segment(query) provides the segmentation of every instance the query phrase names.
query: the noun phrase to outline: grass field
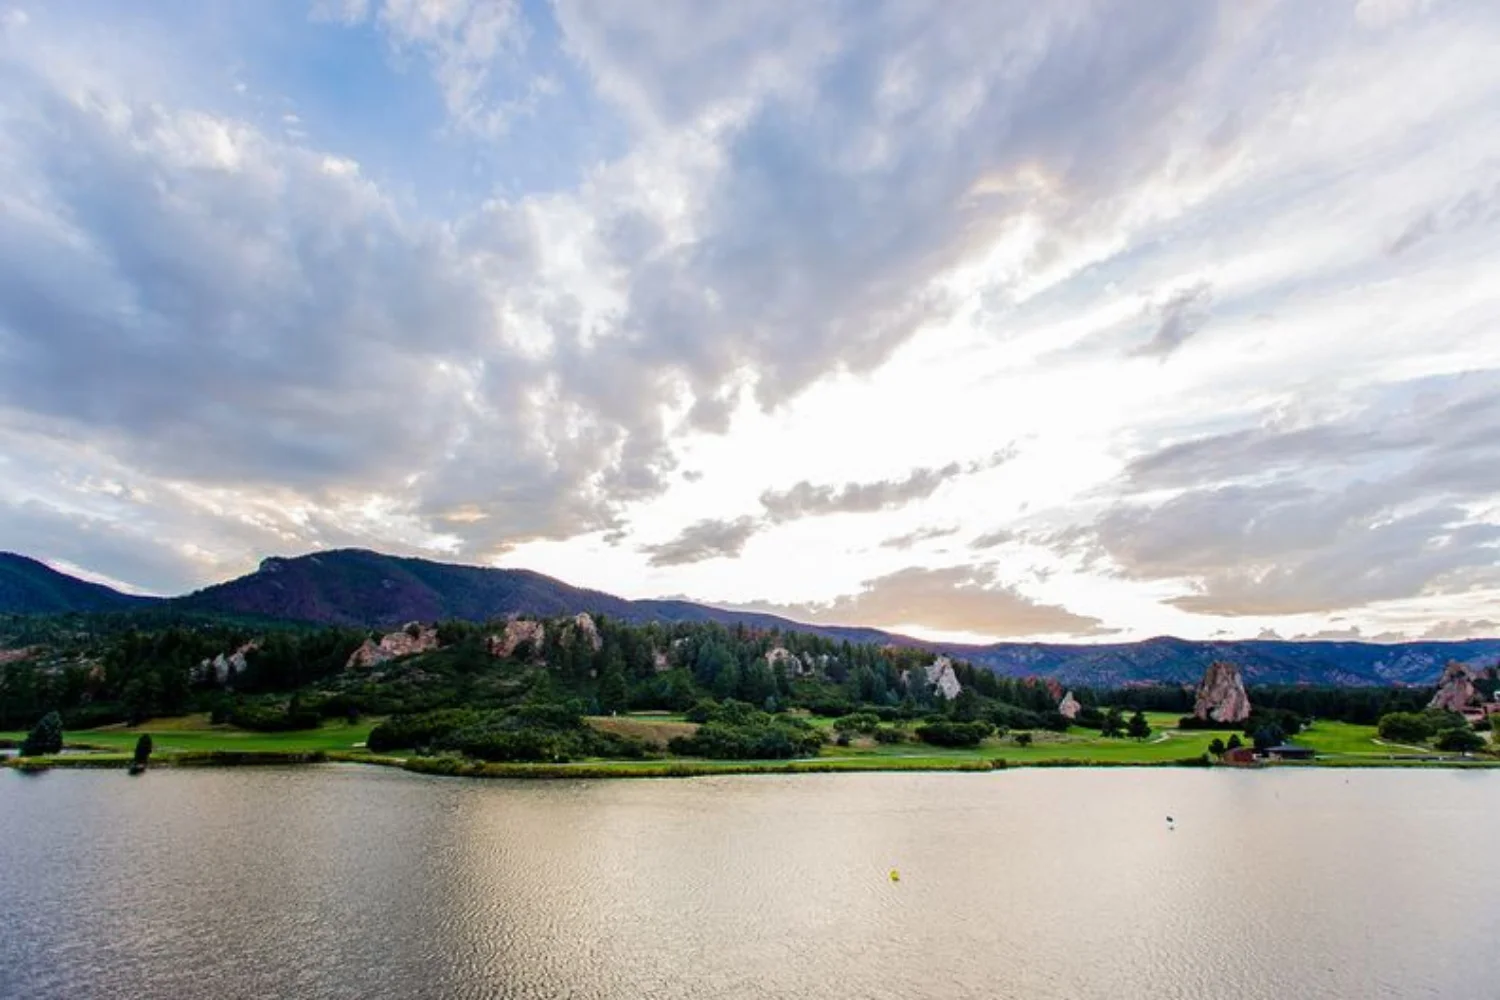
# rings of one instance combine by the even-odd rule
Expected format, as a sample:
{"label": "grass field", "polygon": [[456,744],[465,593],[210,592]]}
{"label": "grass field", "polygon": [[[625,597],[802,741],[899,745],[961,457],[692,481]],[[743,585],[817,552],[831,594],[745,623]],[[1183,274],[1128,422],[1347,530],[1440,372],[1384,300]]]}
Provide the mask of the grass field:
{"label": "grass field", "polygon": [[[377,720],[363,721],[352,726],[342,721],[330,720],[320,729],[279,733],[259,733],[223,726],[210,726],[206,714],[169,719],[152,720],[139,727],[107,727],[90,730],[75,730],[64,733],[67,747],[85,746],[123,753],[132,752],[140,734],[149,733],[152,737],[154,755],[202,751],[281,751],[290,753],[355,749],[357,744],[363,744]],[[0,739],[22,740],[26,733],[0,733]]]}
{"label": "grass field", "polygon": [[[817,758],[800,761],[741,762],[678,759],[635,761],[589,761],[557,765],[479,765],[455,767],[453,762],[410,761],[410,769],[424,772],[499,777],[549,777],[670,776],[729,773],[794,773],[806,771],[974,769],[1063,763],[1109,765],[1164,765],[1200,757],[1215,737],[1228,738],[1224,732],[1176,730],[1176,717],[1165,713],[1147,713],[1154,731],[1146,741],[1101,738],[1095,731],[1075,727],[1066,733],[1033,731],[1031,746],[1019,746],[1013,735],[988,739],[973,749],[936,748],[919,743],[877,744],[865,738],[848,747],[826,746]],[[353,725],[331,720],[321,729],[282,733],[256,733],[210,723],[205,715],[153,720],[140,727],[110,727],[66,732],[66,746],[95,748],[101,753],[50,762],[73,766],[123,766],[140,733],[151,733],[157,763],[212,763],[215,752],[223,757],[269,755],[255,762],[294,761],[307,754],[328,755],[329,759],[403,765],[402,757],[370,758],[362,748],[376,719]],[[1294,740],[1319,752],[1318,765],[1413,765],[1417,749],[1378,744],[1374,727],[1324,721],[1311,726]],[[589,723],[602,730],[641,738],[663,747],[668,738],[694,729],[678,715],[643,713],[627,716],[590,718]],[[0,739],[20,740],[25,734],[0,732]],[[831,720],[813,719],[820,728],[831,727]],[[1482,758],[1475,766],[1496,763]]]}

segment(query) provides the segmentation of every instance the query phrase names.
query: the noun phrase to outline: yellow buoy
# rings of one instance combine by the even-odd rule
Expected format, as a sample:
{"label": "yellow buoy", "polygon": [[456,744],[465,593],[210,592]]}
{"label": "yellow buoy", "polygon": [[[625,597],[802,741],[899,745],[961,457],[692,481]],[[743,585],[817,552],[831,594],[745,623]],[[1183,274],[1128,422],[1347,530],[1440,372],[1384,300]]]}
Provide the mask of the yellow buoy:
{"label": "yellow buoy", "polygon": [[894,869],[892,869],[889,874],[890,881],[895,882],[900,882],[900,875],[898,871]]}

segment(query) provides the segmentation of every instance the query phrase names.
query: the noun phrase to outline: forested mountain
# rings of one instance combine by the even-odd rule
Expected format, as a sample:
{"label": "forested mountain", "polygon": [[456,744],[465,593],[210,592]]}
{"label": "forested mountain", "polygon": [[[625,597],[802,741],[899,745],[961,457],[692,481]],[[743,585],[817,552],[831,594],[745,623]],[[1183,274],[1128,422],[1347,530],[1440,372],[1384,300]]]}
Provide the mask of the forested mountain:
{"label": "forested mountain", "polygon": [[127,595],[105,586],[85,581],[57,571],[34,559],[14,553],[0,552],[0,612],[18,614],[52,614],[64,612],[93,612],[130,610],[150,606],[152,599]]}
{"label": "forested mountain", "polygon": [[1003,675],[1054,678],[1064,683],[1108,687],[1154,682],[1193,683],[1214,659],[1235,662],[1251,683],[1365,685],[1432,684],[1450,659],[1486,667],[1500,657],[1500,639],[1385,644],[1313,641],[1206,642],[1164,637],[1129,643],[1097,644],[1002,643],[982,646],[930,643],[870,628],[803,624],[769,615],[725,609],[686,601],[632,600],[576,587],[532,571],[465,566],[358,550],[339,550],[266,560],[255,573],[169,600],[133,597],[61,574],[25,556],[0,555],[0,613],[29,615],[70,611],[134,611],[277,620],[355,628],[391,628],[413,621],[485,621],[519,615],[547,617],[589,612],[636,624],[709,622],[813,635],[838,641],[921,648],[944,652]]}

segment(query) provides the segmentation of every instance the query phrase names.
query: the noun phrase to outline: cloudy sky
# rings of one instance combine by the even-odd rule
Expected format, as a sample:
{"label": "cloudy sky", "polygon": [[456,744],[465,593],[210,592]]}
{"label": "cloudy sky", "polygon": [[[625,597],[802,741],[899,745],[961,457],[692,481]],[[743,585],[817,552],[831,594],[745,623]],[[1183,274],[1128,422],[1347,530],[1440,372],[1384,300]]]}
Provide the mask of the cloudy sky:
{"label": "cloudy sky", "polygon": [[142,592],[175,593],[251,570],[263,556],[349,546],[538,570],[627,596],[669,595],[957,638],[1316,635],[1454,637],[1500,631],[1500,4],[1484,0],[1253,0],[653,3],[602,0],[0,1],[0,546]]}

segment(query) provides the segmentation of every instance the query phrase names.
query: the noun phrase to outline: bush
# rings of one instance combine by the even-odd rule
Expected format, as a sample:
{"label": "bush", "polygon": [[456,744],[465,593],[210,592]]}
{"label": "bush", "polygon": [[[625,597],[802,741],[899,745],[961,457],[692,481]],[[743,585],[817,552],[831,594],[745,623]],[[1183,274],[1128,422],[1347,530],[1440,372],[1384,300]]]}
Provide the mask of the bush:
{"label": "bush", "polygon": [[726,702],[693,735],[676,737],[669,741],[668,748],[673,754],[730,760],[784,759],[816,755],[823,743],[823,735],[803,720],[760,712],[743,703]]}
{"label": "bush", "polygon": [[834,732],[842,734],[873,734],[879,727],[881,718],[872,712],[861,712],[837,718],[833,724]]}
{"label": "bush", "polygon": [[227,722],[239,728],[261,732],[274,732],[308,730],[320,727],[323,717],[317,711],[292,703],[283,708],[273,705],[254,702],[248,702],[236,706],[229,712]]}
{"label": "bush", "polygon": [[701,724],[708,721],[719,708],[718,702],[712,699],[701,699],[692,705],[684,714],[687,721]]}
{"label": "bush", "polygon": [[1296,713],[1286,709],[1254,709],[1243,725],[1244,734],[1253,737],[1256,732],[1274,727],[1282,733],[1282,741],[1296,736],[1304,727],[1304,719]]}
{"label": "bush", "polygon": [[576,704],[528,704],[508,709],[481,712],[465,709],[451,709],[394,717],[372,730],[367,747],[376,753],[399,749],[435,750],[488,762],[564,762],[583,757],[644,758],[649,750],[641,740],[598,732],[586,724]]}
{"label": "bush", "polygon": [[478,721],[478,714],[469,709],[448,709],[416,714],[397,715],[374,727],[367,740],[367,748],[373,752],[386,752],[399,749],[413,749],[430,745],[434,740]]}
{"label": "bush", "polygon": [[1437,730],[1435,722],[1424,713],[1411,713],[1397,712],[1382,716],[1377,727],[1378,733],[1382,739],[1400,743],[1418,743],[1427,741],[1435,735]]}
{"label": "bush", "polygon": [[908,735],[905,730],[895,727],[882,727],[875,730],[872,735],[876,742],[880,744],[897,744],[907,741]]}
{"label": "bush", "polygon": [[1468,753],[1484,748],[1486,744],[1485,738],[1468,727],[1464,726],[1445,729],[1438,733],[1435,742],[1436,748],[1443,751]]}
{"label": "bush", "polygon": [[993,733],[995,727],[990,723],[981,721],[969,722],[931,721],[916,728],[916,736],[922,741],[931,745],[954,748],[978,746],[981,741]]}

